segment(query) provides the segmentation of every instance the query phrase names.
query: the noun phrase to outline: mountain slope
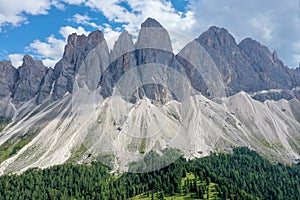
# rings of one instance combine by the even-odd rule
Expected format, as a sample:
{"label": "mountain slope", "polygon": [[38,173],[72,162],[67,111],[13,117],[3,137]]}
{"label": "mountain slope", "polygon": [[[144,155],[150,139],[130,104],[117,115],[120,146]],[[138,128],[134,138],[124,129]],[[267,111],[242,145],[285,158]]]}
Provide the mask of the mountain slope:
{"label": "mountain slope", "polygon": [[76,155],[78,163],[88,163],[95,159],[121,172],[130,170],[130,163],[139,161],[155,151],[162,156],[169,156],[168,162],[153,162],[145,171],[159,169],[169,164],[179,157],[177,150],[189,158],[206,156],[216,151],[228,151],[237,146],[246,146],[256,150],[273,161],[294,162],[300,158],[300,120],[299,85],[300,75],[297,71],[285,67],[275,53],[271,54],[269,50],[254,40],[246,39],[237,45],[235,39],[224,29],[212,27],[198,38],[188,44],[176,55],[172,51],[172,44],[167,31],[155,19],[147,19],[142,25],[137,42],[133,43],[132,36],[126,31],[121,34],[110,52],[101,31],[96,31],[86,36],[73,34],[69,36],[63,57],[56,65],[54,69],[47,69],[38,61],[26,56],[23,65],[17,69],[13,68],[9,62],[3,60],[0,64],[0,86],[3,90],[0,103],[2,117],[13,120],[0,134],[0,145],[7,156],[0,165],[0,174],[19,172],[36,167],[43,168],[67,162]]}

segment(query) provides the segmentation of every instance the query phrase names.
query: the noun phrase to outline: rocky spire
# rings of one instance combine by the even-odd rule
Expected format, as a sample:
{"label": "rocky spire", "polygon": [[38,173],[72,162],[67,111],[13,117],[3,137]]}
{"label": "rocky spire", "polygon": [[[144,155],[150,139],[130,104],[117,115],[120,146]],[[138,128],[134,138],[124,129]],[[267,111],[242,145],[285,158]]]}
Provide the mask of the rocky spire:
{"label": "rocky spire", "polygon": [[138,39],[135,45],[136,49],[144,49],[148,48],[153,49],[159,49],[172,52],[172,47],[170,38],[168,33],[166,29],[158,22],[155,19],[149,18],[143,23],[142,22],[140,33],[139,31]]}
{"label": "rocky spire", "polygon": [[43,65],[42,61],[36,60],[34,60],[31,56],[27,55],[25,55],[23,59],[23,64],[18,69],[19,75],[19,79],[17,83],[13,97],[15,103],[16,102],[17,103],[27,101],[34,97],[34,96],[38,94],[40,85],[42,80],[46,73],[47,69],[48,68]]}
{"label": "rocky spire", "polygon": [[115,61],[117,59],[121,56],[129,52],[135,51],[134,50],[134,45],[132,40],[132,36],[126,30],[122,33],[121,33],[118,39],[115,43],[113,49],[111,53],[111,62]]}
{"label": "rocky spire", "polygon": [[199,36],[196,40],[203,45],[207,46],[205,47],[224,48],[237,48],[237,45],[235,39],[226,29],[217,27],[215,26],[213,26]]}
{"label": "rocky spire", "polygon": [[3,60],[4,61],[0,61],[0,100],[5,97],[9,97],[13,91],[13,89],[18,78],[18,72],[16,68],[12,65],[11,61]]}
{"label": "rocky spire", "polygon": [[74,79],[75,75],[80,69],[80,67],[87,56],[91,51],[101,44],[102,44],[104,50],[108,55],[108,50],[106,42],[103,34],[100,30],[96,30],[87,36],[83,35],[78,35],[74,33],[68,37],[68,42],[65,48],[64,54],[62,59],[57,63],[54,69],[53,76],[54,81],[55,79],[54,88],[54,95],[53,93],[55,99],[60,98],[67,92],[72,93],[73,89]]}
{"label": "rocky spire", "polygon": [[141,25],[141,28],[150,27],[152,27],[163,28],[163,27],[159,22],[152,18],[148,17]]}

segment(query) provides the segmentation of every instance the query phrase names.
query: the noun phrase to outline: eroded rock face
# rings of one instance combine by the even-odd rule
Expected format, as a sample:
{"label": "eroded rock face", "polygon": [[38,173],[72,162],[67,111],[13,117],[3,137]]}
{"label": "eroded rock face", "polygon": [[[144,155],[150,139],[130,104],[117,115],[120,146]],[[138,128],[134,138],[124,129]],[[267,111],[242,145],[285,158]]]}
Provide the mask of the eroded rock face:
{"label": "eroded rock face", "polygon": [[72,93],[74,81],[75,74],[78,72],[81,65],[86,57],[87,57],[88,53],[101,43],[106,43],[102,32],[98,30],[91,33],[87,36],[83,35],[78,36],[77,34],[73,34],[68,37],[68,42],[65,48],[65,51],[63,57],[55,66],[53,74],[54,78],[54,91],[53,95],[55,99],[59,99],[67,92]]}
{"label": "eroded rock face", "polygon": [[135,48],[133,43],[132,36],[126,31],[124,31],[119,37],[115,44],[114,45],[112,52],[111,50],[110,58],[110,62],[106,69],[104,71],[100,78],[100,81],[99,86],[101,86],[101,90],[100,93],[103,97],[107,97],[112,95],[113,91],[113,88],[124,74],[133,68],[136,67],[136,58],[134,52]]}
{"label": "eroded rock face", "polygon": [[53,88],[53,84],[55,80],[54,81],[53,71],[55,71],[51,68],[48,68],[44,77],[42,80],[39,90],[39,92],[36,100],[37,104],[39,104],[43,102],[44,100],[48,98]]}
{"label": "eroded rock face", "polygon": [[23,59],[23,64],[18,69],[19,74],[18,81],[16,85],[15,90],[13,97],[14,102],[17,103],[24,102],[29,100],[36,96],[40,91],[40,85],[46,73],[47,69],[48,68],[43,65],[42,61],[38,61],[34,60],[31,56],[27,55],[25,55]]}
{"label": "eroded rock face", "polygon": [[158,22],[154,19],[150,18],[147,18],[145,22],[142,23],[140,33],[139,31],[138,39],[135,45],[136,50],[137,49],[159,49],[172,52],[172,47],[170,38],[168,33],[166,29]]}
{"label": "eroded rock face", "polygon": [[132,36],[126,31],[124,31],[117,40],[111,53],[111,61],[109,66],[100,79],[101,92],[99,93],[104,97],[108,97],[112,95],[114,86],[116,86],[116,90],[127,100],[134,102],[141,98],[146,97],[156,102],[165,103],[172,99],[176,99],[174,92],[166,89],[167,88],[173,88],[169,86],[174,85],[175,81],[174,74],[172,76],[169,71],[173,70],[184,75],[184,71],[183,67],[176,59],[172,51],[171,41],[168,33],[166,29],[154,19],[148,18],[141,26],[141,30],[139,33],[137,42],[133,45]]}
{"label": "eroded rock face", "polygon": [[279,60],[275,50],[272,54],[267,47],[262,45],[258,42],[249,38],[242,41],[239,45],[241,51],[244,56],[249,62],[253,68],[254,72],[258,75],[259,79],[256,80],[263,86],[256,88],[251,89],[257,91],[263,89],[272,89],[277,88],[286,89],[290,89],[295,86],[297,81],[293,76],[293,75],[289,69],[283,65],[282,61]]}
{"label": "eroded rock face", "polygon": [[13,92],[15,84],[18,78],[18,72],[16,68],[14,67],[13,66],[11,62],[9,61],[3,60],[5,61],[0,61],[0,100],[5,97],[10,97],[12,92]]}
{"label": "eroded rock face", "polygon": [[284,66],[282,62],[279,60],[276,51],[272,54],[269,49],[256,41],[249,38],[244,39],[240,44],[237,44],[233,36],[229,34],[227,30],[222,28],[212,27],[209,30],[200,35],[200,37],[196,39],[210,54],[222,74],[224,82],[227,86],[227,95],[231,95],[243,90],[247,92],[254,92],[262,90],[275,89],[290,89],[300,84],[299,83],[300,78],[299,73]]}
{"label": "eroded rock face", "polygon": [[[157,66],[166,66],[177,71],[190,80],[192,86],[206,96],[212,95],[204,80],[205,74],[197,73],[189,61],[184,60],[179,54],[175,56],[172,51],[171,41],[167,31],[156,19],[148,18],[141,26],[136,44],[133,43],[131,35],[125,30],[120,36],[110,54],[105,40],[101,31],[95,31],[87,36],[74,34],[69,36],[63,57],[56,65],[54,69],[47,68],[39,61],[34,61],[30,56],[25,56],[23,65],[17,70],[13,68],[11,64],[6,61],[1,62],[3,74],[8,73],[7,77],[2,76],[2,88],[0,96],[12,95],[15,103],[25,102],[37,95],[36,104],[41,103],[50,96],[54,99],[60,99],[67,93],[72,93],[76,74],[80,71],[93,79],[87,83],[88,87],[94,88],[101,85],[101,96],[106,97],[112,95],[113,89],[123,75],[133,69],[137,69],[139,74],[144,74],[141,70],[145,70],[148,65]],[[224,82],[226,94],[231,95],[243,90],[252,93],[262,90],[277,89],[291,89],[300,85],[300,69],[289,69],[280,61],[276,52],[271,53],[268,48],[249,38],[245,39],[238,45],[233,37],[225,28],[212,27],[200,35],[195,41],[207,51],[212,58]],[[173,76],[160,77],[162,73],[151,67],[146,70],[155,80],[163,79],[160,87],[143,76],[139,76],[136,85],[137,90],[132,92],[134,98],[138,99],[144,96],[163,102],[175,98],[171,91],[166,91],[168,84],[167,80],[171,80]],[[200,51],[189,43],[184,50],[193,55],[193,51]],[[80,70],[81,66],[85,68]]]}
{"label": "eroded rock face", "polygon": [[[251,70],[250,66],[248,62],[241,54],[238,47],[236,42],[232,35],[231,36],[226,29],[213,26],[209,28],[206,32],[202,33],[196,40],[201,46],[203,46],[213,59],[222,75],[224,81],[227,86],[226,91],[227,95],[233,94],[240,90],[244,90],[248,87],[243,82],[247,83],[251,81],[252,77],[244,74],[242,71],[249,71]],[[244,69],[238,69],[242,67]]]}

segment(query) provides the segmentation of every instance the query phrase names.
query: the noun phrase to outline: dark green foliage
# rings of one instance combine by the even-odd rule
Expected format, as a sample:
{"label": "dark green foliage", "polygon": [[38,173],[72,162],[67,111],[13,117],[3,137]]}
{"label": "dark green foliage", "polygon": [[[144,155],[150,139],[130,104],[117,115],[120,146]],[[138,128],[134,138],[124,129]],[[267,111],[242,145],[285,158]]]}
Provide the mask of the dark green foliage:
{"label": "dark green foliage", "polygon": [[0,117],[0,133],[11,121],[11,120],[6,118]]}
{"label": "dark green foliage", "polygon": [[14,137],[8,140],[0,146],[0,163],[17,153],[17,152],[27,144],[33,139],[34,135],[27,135],[29,136],[19,137]]}
{"label": "dark green foliage", "polygon": [[[126,173],[119,177],[111,175],[108,168],[101,164],[96,162],[89,165],[77,165],[67,164],[60,166],[55,166],[45,170],[31,169],[19,176],[13,175],[7,175],[0,177],[0,199],[104,199],[127,199],[135,196],[139,194],[145,194],[151,199],[159,198],[163,199],[168,196],[179,193],[192,192],[195,198],[203,198],[207,193],[208,183],[216,183],[216,190],[220,199],[298,199],[300,192],[300,165],[287,166],[283,165],[275,165],[261,157],[256,153],[245,148],[239,148],[234,150],[234,154],[215,154],[205,158],[188,161],[182,158],[179,159],[174,163],[158,171],[140,174],[136,174]],[[196,179],[188,179],[187,173],[193,174]],[[183,189],[182,181],[184,177],[185,184]],[[196,180],[202,183],[200,185]]]}

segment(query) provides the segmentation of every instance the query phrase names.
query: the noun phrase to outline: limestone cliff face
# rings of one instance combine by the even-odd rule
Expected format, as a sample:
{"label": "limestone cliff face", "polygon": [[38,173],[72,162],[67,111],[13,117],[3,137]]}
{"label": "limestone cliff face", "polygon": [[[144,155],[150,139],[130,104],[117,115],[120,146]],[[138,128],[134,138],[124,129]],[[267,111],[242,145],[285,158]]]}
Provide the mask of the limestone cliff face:
{"label": "limestone cliff face", "polygon": [[34,60],[31,56],[27,55],[23,57],[23,64],[18,69],[18,73],[19,75],[18,80],[16,84],[15,89],[13,96],[13,100],[17,103],[24,102],[28,101],[37,95],[40,91],[40,85],[42,81],[42,80],[46,74],[47,69],[48,68],[43,65],[42,61],[38,61]]}
{"label": "limestone cliff face", "polygon": [[15,85],[18,79],[18,73],[17,69],[13,67],[11,62],[9,61],[3,60],[5,61],[0,61],[0,99],[4,98],[5,97],[10,97],[14,90]]}
{"label": "limestone cliff face", "polygon": [[[65,52],[61,60],[55,65],[53,74],[54,78],[54,91],[53,95],[55,99],[59,99],[67,92],[72,93],[74,82],[74,78],[76,74],[80,69],[80,67],[89,53],[97,46],[102,43],[106,44],[104,37],[101,31],[94,31],[87,36],[83,35],[78,36],[77,34],[73,34],[68,37],[68,42],[65,48]],[[105,50],[108,52],[108,49]]]}
{"label": "limestone cliff face", "polygon": [[14,92],[14,89],[16,84],[18,80],[18,73],[17,69],[13,67],[12,63],[9,61],[3,60],[5,61],[0,61],[0,117],[3,118],[11,118],[13,115],[13,110],[9,106],[11,100],[10,100]]}
{"label": "limestone cliff face", "polygon": [[158,22],[155,19],[149,18],[141,25],[141,29],[138,36],[137,42],[134,44],[132,40],[132,36],[126,31],[121,34],[115,44],[111,54],[111,58],[109,67],[105,71],[100,80],[101,91],[100,94],[104,97],[108,97],[112,95],[114,87],[116,87],[116,91],[120,92],[123,97],[127,100],[134,102],[141,98],[146,97],[156,102],[165,103],[172,99],[176,99],[176,91],[167,90],[175,86],[170,87],[176,78],[175,72],[171,76],[172,70],[185,76],[183,66],[177,61],[175,56],[172,51],[172,47],[170,37],[166,29]]}
{"label": "limestone cliff face", "polygon": [[99,86],[101,86],[101,89],[100,93],[103,97],[107,97],[112,95],[113,91],[113,88],[124,74],[125,73],[136,67],[136,57],[134,53],[135,48],[133,43],[132,36],[126,31],[124,31],[119,37],[117,41],[115,43],[113,49],[110,54],[110,62],[107,67],[104,71],[100,78]]}
{"label": "limestone cliff face", "polygon": [[[214,95],[211,91],[219,93],[218,89],[213,88],[211,81],[219,81],[221,76],[222,88],[228,97],[242,91],[254,93],[264,90],[281,89],[285,92],[267,95],[255,94],[255,99],[262,101],[269,99],[288,99],[299,96],[291,93],[291,89],[300,86],[300,76],[299,69],[289,69],[280,60],[276,52],[271,53],[268,48],[253,39],[247,38],[237,44],[234,38],[226,29],[213,26],[188,45],[177,55],[173,54],[171,41],[167,30],[158,22],[154,19],[148,17],[142,25],[136,43],[132,41],[132,36],[125,30],[116,42],[110,53],[103,35],[101,31],[94,31],[87,36],[74,34],[69,36],[62,59],[55,65],[54,69],[45,67],[41,61],[35,61],[29,56],[25,56],[21,67],[16,69],[7,61],[1,61],[0,68],[3,72],[0,77],[1,87],[0,97],[12,97],[14,103],[18,104],[36,97],[36,103],[40,104],[47,99],[58,100],[68,93],[73,93],[74,84],[83,85],[79,81],[75,84],[75,77],[82,78],[89,77],[85,83],[90,88],[101,87],[100,94],[105,98],[112,95],[113,89],[124,75],[130,71],[137,77],[130,90],[131,94],[123,93],[126,98],[133,102],[145,96],[155,101],[167,103],[166,102],[176,98],[176,91],[170,91],[166,89],[174,79],[174,75],[166,73],[166,69],[175,71],[190,81],[191,86],[208,97]],[[213,80],[212,74],[208,75],[204,66],[209,64],[202,62],[198,59],[211,56],[210,66],[215,66],[218,73],[215,80]],[[182,57],[189,57],[188,61]]]}
{"label": "limestone cliff face", "polygon": [[233,36],[224,28],[212,27],[198,37],[196,40],[198,42],[206,49],[213,59],[221,73],[224,81],[227,87],[226,89],[227,95],[232,95],[242,90],[248,92],[256,92],[261,90],[278,89],[291,89],[299,85],[300,76],[296,71],[287,67],[280,61],[276,52],[271,53],[267,47],[262,45],[258,42],[250,38],[246,38],[237,44]]}

